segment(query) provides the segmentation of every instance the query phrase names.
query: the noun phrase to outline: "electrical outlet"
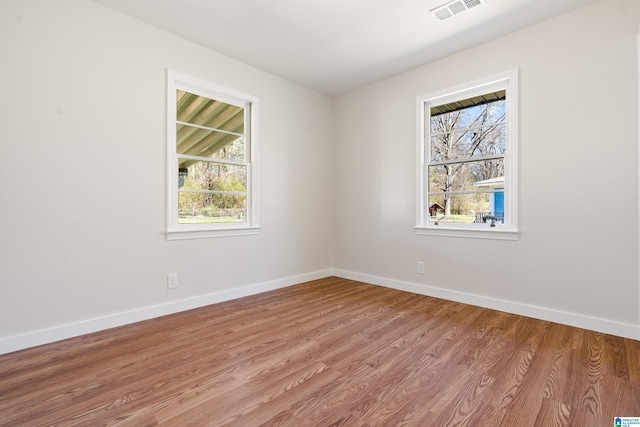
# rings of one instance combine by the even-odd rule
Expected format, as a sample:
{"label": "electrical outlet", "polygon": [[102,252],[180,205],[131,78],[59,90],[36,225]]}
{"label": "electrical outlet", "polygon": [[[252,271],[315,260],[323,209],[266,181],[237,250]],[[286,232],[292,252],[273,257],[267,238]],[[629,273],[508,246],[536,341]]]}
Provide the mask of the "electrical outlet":
{"label": "electrical outlet", "polygon": [[420,274],[424,274],[424,262],[419,262],[421,261],[417,262],[417,273]]}
{"label": "electrical outlet", "polygon": [[167,289],[174,289],[178,287],[178,275],[177,273],[167,274]]}

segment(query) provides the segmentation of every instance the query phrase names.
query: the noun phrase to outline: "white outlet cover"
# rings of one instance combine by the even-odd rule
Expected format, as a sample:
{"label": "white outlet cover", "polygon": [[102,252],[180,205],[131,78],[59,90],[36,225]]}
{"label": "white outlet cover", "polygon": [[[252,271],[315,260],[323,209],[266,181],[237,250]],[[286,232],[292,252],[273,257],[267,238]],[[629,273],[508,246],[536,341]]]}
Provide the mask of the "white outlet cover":
{"label": "white outlet cover", "polygon": [[178,276],[177,272],[172,274],[168,274],[167,277],[167,289],[174,289],[178,287]]}

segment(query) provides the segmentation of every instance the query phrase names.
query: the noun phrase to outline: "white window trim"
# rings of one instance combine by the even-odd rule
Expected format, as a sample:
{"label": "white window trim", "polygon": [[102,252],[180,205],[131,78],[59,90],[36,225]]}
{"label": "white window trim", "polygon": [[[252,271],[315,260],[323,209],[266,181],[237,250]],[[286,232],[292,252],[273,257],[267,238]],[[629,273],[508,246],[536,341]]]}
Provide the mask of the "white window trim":
{"label": "white window trim", "polygon": [[[518,105],[518,69],[513,69],[508,71],[449,88],[416,97],[417,129],[417,142],[416,157],[417,161],[416,176],[416,220],[415,233],[419,235],[508,240],[519,240],[518,219]],[[496,86],[507,89],[508,145],[505,155],[505,214],[508,218],[507,224],[496,224],[494,228],[484,224],[455,224],[448,223],[436,225],[426,220],[425,215],[425,182],[424,171],[426,166],[425,159],[425,109],[428,103],[435,104],[446,103],[496,89]]]}
{"label": "white window trim", "polygon": [[[258,132],[259,98],[172,70],[167,68],[167,221],[167,229],[166,236],[167,240],[175,240],[201,238],[236,236],[258,234],[261,228],[259,224],[258,195],[258,161]],[[178,177],[176,146],[176,89],[185,90],[189,92],[219,100],[239,106],[239,100],[251,105],[250,122],[248,132],[250,133],[247,200],[247,210],[248,222],[238,223],[192,224],[178,224],[178,191],[177,187]]]}

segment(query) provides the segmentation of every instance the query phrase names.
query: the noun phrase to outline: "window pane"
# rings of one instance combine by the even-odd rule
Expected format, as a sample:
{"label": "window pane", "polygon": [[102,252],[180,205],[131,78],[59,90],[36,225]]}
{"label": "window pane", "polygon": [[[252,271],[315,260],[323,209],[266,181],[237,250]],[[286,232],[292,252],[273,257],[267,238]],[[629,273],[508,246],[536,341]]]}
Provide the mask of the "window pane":
{"label": "window pane", "polygon": [[505,111],[506,103],[502,100],[473,106],[439,114],[433,113],[437,107],[431,107],[429,139],[429,145],[430,161],[443,161],[501,154],[506,153],[506,115]]}
{"label": "window pane", "polygon": [[[469,194],[431,195],[429,198],[429,203],[427,216],[430,222],[447,223],[490,223],[493,221],[498,224],[504,222],[504,192],[500,191],[494,193],[479,193]],[[447,212],[447,205],[449,205],[449,212]]]}
{"label": "window pane", "polygon": [[444,165],[429,166],[428,171],[429,180],[428,191],[432,193],[437,192],[474,191],[490,188],[504,187],[504,159],[497,159],[477,161],[462,163],[456,163]]}
{"label": "window pane", "polygon": [[194,127],[186,125],[177,124],[177,145],[176,149],[178,154],[182,154],[203,157],[209,157],[244,162],[245,160],[245,138],[236,135]]}
{"label": "window pane", "polygon": [[493,77],[471,83],[466,88],[458,86],[447,92],[443,90],[421,96],[417,105],[421,116],[420,125],[418,166],[421,172],[418,184],[422,189],[418,201],[421,208],[416,218],[417,234],[473,237],[488,236],[489,225],[498,225],[503,232],[494,233],[490,238],[512,238],[512,232],[517,231],[517,200],[517,165],[508,162],[517,157],[517,142],[518,106],[517,91],[510,92],[517,84],[517,69],[503,73],[500,77]]}
{"label": "window pane", "polygon": [[220,191],[235,192],[247,192],[247,166],[218,163],[185,159],[180,159],[179,176],[179,191],[190,190]]}
{"label": "window pane", "polygon": [[179,207],[178,205],[179,224],[213,223],[238,222],[246,222],[247,218],[246,199],[246,195],[215,194],[193,193],[186,193],[180,192],[178,198]]}
{"label": "window pane", "polygon": [[241,134],[245,134],[244,125],[244,108],[183,91],[177,89],[177,119],[178,121]]}

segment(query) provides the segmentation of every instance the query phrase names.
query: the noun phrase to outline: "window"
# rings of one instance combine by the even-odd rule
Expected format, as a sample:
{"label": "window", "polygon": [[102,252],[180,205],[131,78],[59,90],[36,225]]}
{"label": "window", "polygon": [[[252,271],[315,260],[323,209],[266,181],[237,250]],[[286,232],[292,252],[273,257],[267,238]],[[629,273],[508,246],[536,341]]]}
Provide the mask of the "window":
{"label": "window", "polygon": [[255,160],[256,146],[255,127],[258,101],[253,97],[169,70],[167,99],[168,121],[168,229],[167,238],[172,239],[254,234],[258,231],[256,200],[256,167]]}
{"label": "window", "polygon": [[513,240],[517,238],[517,69],[507,73],[448,90],[418,97],[418,207],[416,233],[421,234],[506,239]]}

